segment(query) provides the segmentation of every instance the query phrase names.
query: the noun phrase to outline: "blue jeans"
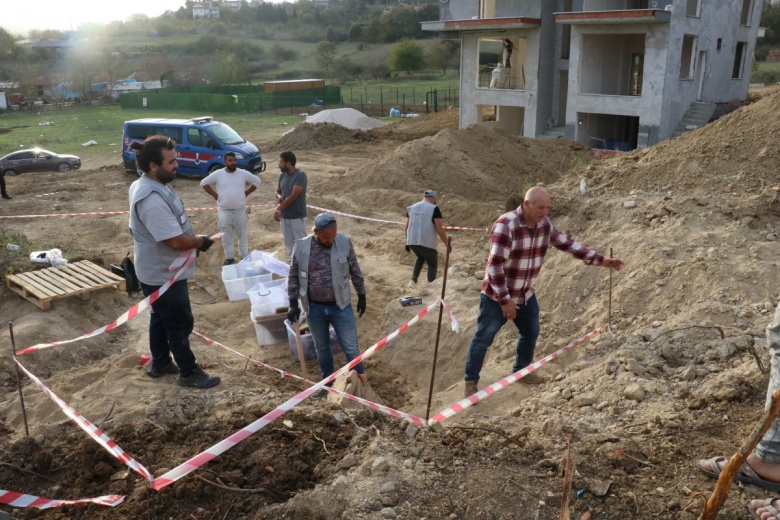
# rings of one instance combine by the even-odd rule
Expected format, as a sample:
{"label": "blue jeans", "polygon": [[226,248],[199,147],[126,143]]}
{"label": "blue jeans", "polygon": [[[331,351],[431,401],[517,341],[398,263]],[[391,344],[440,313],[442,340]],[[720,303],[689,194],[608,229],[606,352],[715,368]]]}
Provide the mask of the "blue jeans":
{"label": "blue jeans", "polygon": [[[174,359],[180,370],[180,374],[185,377],[191,374],[196,365],[195,357],[190,347],[189,338],[194,326],[194,318],[192,314],[189,298],[187,280],[178,280],[156,301],[152,305],[149,333],[150,348],[153,366],[157,368],[162,368],[168,365],[172,354]],[[140,283],[144,295],[149,296],[161,286],[152,286]]]}
{"label": "blue jeans", "polygon": [[[356,323],[351,304],[341,310],[337,305],[325,305],[314,302],[309,302],[309,311],[307,315],[307,321],[313,338],[317,359],[322,371],[323,380],[334,373],[334,361],[330,346],[329,326],[332,325],[348,362],[359,356],[360,352],[358,344]],[[353,368],[359,374],[364,374],[364,368],[362,362]]]}
{"label": "blue jeans", "polygon": [[[499,303],[484,294],[481,294],[477,328],[470,345],[466,362],[465,381],[479,381],[481,371],[487,349],[492,343],[495,336],[507,320]],[[515,360],[512,372],[513,373],[527,366],[532,362],[535,348],[540,329],[539,322],[539,309],[536,297],[534,294],[525,304],[518,307],[514,323],[520,333],[517,343]]]}
{"label": "blue jeans", "polygon": [[[767,409],[771,404],[771,398],[780,386],[780,305],[778,305],[774,316],[773,322],[766,328],[766,334],[771,360],[771,365],[769,382],[767,391],[766,404]],[[758,444],[755,450],[755,455],[763,461],[776,464],[780,464],[780,418],[776,418],[765,435]]]}

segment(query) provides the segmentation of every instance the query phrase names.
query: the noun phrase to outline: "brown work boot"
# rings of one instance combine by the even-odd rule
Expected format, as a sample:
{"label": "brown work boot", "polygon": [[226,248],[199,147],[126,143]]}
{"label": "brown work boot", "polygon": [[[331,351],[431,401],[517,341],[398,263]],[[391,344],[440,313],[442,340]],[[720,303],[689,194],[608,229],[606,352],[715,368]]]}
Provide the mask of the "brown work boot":
{"label": "brown work boot", "polygon": [[464,397],[467,398],[474,394],[478,392],[477,383],[476,381],[465,381],[465,386]]}
{"label": "brown work boot", "polygon": [[536,372],[532,372],[519,379],[521,383],[536,385],[544,383],[545,379]]}

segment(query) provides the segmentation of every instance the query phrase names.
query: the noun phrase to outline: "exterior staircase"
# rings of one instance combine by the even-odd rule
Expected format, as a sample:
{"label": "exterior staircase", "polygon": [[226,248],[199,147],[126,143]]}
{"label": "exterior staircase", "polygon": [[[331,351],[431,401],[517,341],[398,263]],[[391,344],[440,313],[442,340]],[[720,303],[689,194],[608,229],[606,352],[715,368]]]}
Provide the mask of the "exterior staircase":
{"label": "exterior staircase", "polygon": [[705,125],[711,120],[716,110],[717,104],[694,101],[679,123],[673,134],[676,137]]}

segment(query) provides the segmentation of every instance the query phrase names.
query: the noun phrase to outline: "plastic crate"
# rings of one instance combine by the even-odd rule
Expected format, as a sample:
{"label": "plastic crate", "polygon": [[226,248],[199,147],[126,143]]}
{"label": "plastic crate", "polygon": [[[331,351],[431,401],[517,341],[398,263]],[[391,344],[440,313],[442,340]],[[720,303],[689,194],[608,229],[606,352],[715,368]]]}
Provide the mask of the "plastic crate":
{"label": "plastic crate", "polygon": [[273,280],[266,280],[257,284],[248,291],[247,294],[253,306],[278,302],[289,302],[287,290],[287,278]]}
{"label": "plastic crate", "polygon": [[235,263],[231,265],[223,266],[222,271],[222,279],[225,286],[228,297],[230,301],[238,301],[248,299],[247,292],[260,283],[267,282],[272,280],[272,275],[267,272],[265,274],[248,277],[240,277]]}
{"label": "plastic crate", "polygon": [[[312,334],[308,333],[301,336],[305,361],[316,359],[316,354]],[[294,328],[289,320],[285,320],[284,324],[286,328],[288,343],[291,351],[296,360],[299,360],[297,342],[296,336]],[[330,338],[330,347],[333,354],[341,353],[342,349],[334,330],[331,326],[329,330]]]}
{"label": "plastic crate", "polygon": [[286,315],[289,305],[289,300],[286,299],[281,301],[264,303],[259,305],[252,305],[252,313],[253,317],[260,317],[278,314],[277,309],[284,309],[282,312]]}
{"label": "plastic crate", "polygon": [[287,332],[285,326],[287,314],[283,313],[265,316],[255,316],[253,312],[250,315],[254,325],[257,339],[259,345],[270,345],[284,342],[287,337]]}

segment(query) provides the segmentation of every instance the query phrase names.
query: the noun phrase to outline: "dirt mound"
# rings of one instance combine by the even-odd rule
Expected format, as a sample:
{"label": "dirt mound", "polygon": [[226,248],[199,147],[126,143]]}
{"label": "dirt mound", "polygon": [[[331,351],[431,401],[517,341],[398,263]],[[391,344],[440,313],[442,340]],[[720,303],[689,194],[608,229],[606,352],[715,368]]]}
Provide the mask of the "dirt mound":
{"label": "dirt mound", "polygon": [[552,183],[560,179],[563,172],[590,161],[590,151],[577,143],[561,140],[539,140],[507,136],[483,126],[473,125],[463,130],[443,130],[434,136],[408,142],[364,169],[347,174],[347,179],[329,183],[324,191],[338,193],[369,189],[384,189],[417,194],[429,188],[436,189],[440,194],[476,202],[502,200],[511,193],[521,192],[538,183]]}
{"label": "dirt mound", "polygon": [[606,160],[587,174],[610,188],[627,193],[633,190],[683,190],[700,189],[720,191],[737,182],[743,189],[754,190],[776,183],[778,178],[777,164],[780,159],[780,90],[772,93],[721,118],[713,123],[679,137],[665,141],[651,148],[638,150]]}
{"label": "dirt mound", "polygon": [[401,141],[407,141],[433,135],[444,129],[455,130],[459,129],[459,112],[457,107],[449,107],[447,109],[413,118],[403,118],[393,122],[392,124],[371,131],[374,135]]}
{"label": "dirt mound", "polygon": [[274,149],[297,150],[329,148],[341,145],[370,142],[374,137],[366,131],[350,129],[335,123],[319,123],[315,124],[303,123],[298,125],[290,132],[285,135],[270,148]]}

